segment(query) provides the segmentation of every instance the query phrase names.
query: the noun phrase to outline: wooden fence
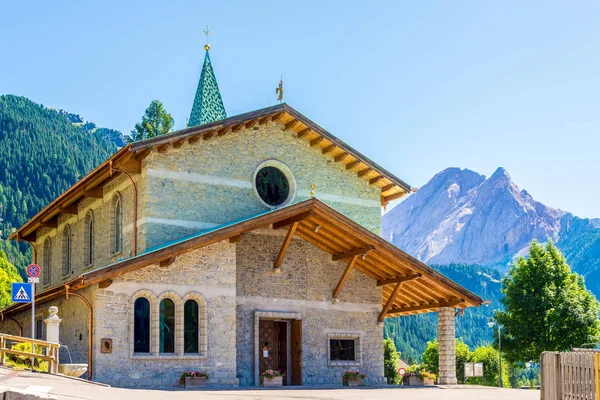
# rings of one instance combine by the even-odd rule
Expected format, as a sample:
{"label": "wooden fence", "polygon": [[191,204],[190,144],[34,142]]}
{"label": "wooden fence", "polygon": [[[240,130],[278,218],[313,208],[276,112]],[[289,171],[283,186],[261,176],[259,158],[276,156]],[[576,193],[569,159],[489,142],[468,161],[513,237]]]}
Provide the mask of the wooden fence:
{"label": "wooden fence", "polygon": [[591,350],[581,349],[577,351],[564,353],[552,352],[543,352],[541,359],[541,400],[600,400],[600,352]]}
{"label": "wooden fence", "polygon": [[[0,364],[4,365],[6,354],[28,357],[32,359],[40,359],[48,362],[48,373],[58,373],[59,357],[59,344],[17,336],[5,334],[0,334]],[[33,344],[31,353],[12,349],[12,343],[26,343]],[[34,354],[34,347],[39,347],[45,350],[45,354]]]}

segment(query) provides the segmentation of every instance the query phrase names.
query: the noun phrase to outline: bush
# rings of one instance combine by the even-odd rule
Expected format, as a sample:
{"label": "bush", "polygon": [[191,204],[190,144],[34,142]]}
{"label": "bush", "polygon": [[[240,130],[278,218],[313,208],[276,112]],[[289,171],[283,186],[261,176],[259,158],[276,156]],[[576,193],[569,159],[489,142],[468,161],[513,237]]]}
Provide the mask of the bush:
{"label": "bush", "polygon": [[[483,378],[469,378],[469,384],[476,384],[488,386],[498,386],[499,380],[499,361],[498,350],[489,345],[476,348],[473,354],[473,361],[478,362],[483,362],[484,366],[484,374]],[[503,358],[502,363],[502,377],[503,387],[511,387],[509,379],[509,372],[508,363]]]}
{"label": "bush", "polygon": [[[6,353],[6,357],[8,364],[18,369],[31,368],[31,358],[26,356],[10,354]],[[32,343],[19,343],[12,346],[11,349],[19,351],[31,353]],[[40,371],[44,372],[48,372],[48,362],[36,358],[34,364],[34,369]],[[42,355],[42,347],[35,345],[34,350],[35,354]]]}
{"label": "bush", "polygon": [[[464,370],[464,366],[465,362],[470,362],[472,358],[472,353],[467,345],[461,339],[455,339],[456,359],[456,374],[458,383],[465,383]],[[424,368],[439,376],[439,344],[437,340],[432,341],[427,342],[427,347],[422,356]]]}

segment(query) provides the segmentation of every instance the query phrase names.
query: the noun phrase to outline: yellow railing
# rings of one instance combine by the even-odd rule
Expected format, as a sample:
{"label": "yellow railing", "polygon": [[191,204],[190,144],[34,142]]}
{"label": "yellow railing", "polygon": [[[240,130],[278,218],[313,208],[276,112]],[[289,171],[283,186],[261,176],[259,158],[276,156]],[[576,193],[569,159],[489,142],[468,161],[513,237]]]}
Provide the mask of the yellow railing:
{"label": "yellow railing", "polygon": [[[48,373],[58,373],[59,357],[59,350],[60,344],[40,340],[5,334],[0,334],[0,364],[5,365],[5,358],[6,354],[10,354],[19,356],[28,357],[32,359],[39,359],[48,362]],[[13,348],[8,348],[8,342],[27,343],[32,344],[32,352],[27,352],[11,349]],[[39,347],[47,349],[46,354],[47,355],[34,353],[36,344]]]}

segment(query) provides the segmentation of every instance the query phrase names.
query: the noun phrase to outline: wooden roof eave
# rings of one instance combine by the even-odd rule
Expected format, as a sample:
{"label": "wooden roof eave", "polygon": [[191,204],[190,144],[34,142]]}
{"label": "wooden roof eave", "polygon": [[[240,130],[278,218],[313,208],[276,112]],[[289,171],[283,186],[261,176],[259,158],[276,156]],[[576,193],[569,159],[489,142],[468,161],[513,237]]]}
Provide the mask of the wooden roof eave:
{"label": "wooden roof eave", "polygon": [[44,222],[51,220],[57,216],[61,210],[78,201],[83,196],[83,192],[92,189],[96,187],[110,177],[110,167],[111,163],[116,163],[122,159],[129,159],[131,155],[129,153],[131,145],[128,144],[116,152],[108,159],[93,170],[87,175],[72,186],[40,211],[22,226],[7,239],[12,240],[18,240],[26,238],[40,228]]}

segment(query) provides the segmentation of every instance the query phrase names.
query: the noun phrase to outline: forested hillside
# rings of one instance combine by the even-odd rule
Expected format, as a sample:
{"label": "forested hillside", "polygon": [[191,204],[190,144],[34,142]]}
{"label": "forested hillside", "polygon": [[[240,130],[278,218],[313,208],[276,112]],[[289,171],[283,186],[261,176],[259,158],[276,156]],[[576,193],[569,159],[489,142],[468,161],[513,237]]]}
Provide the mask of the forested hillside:
{"label": "forested hillside", "polygon": [[68,113],[47,108],[24,97],[3,94],[0,98],[0,249],[5,251],[10,261],[23,273],[23,268],[30,260],[30,249],[27,243],[14,244],[5,240],[13,231],[87,173],[111,155],[116,149],[113,139],[119,132],[100,128],[94,129],[86,129],[81,122],[75,122],[71,120]]}
{"label": "forested hillside", "polygon": [[[487,323],[494,310],[500,306],[500,282],[501,274],[496,269],[478,265],[456,264],[448,265],[433,265],[432,267],[439,271],[449,278],[478,295],[485,300],[491,300],[491,305],[475,308],[469,308],[464,311],[464,315],[457,315],[456,336],[460,338],[472,348],[492,342],[492,333]],[[403,317],[389,318],[385,320],[384,333],[385,338],[389,337],[393,339],[397,349],[401,354],[401,358],[410,363],[419,361],[428,341],[437,339],[437,313],[430,313]]]}

